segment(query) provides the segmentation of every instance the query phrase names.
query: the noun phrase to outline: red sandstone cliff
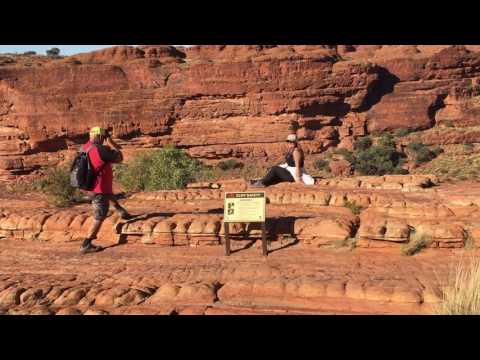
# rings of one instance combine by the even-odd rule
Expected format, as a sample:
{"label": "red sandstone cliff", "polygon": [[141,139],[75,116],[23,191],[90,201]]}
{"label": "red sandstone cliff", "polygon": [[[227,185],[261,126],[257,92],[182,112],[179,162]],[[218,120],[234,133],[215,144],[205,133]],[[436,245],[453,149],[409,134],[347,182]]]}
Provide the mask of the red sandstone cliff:
{"label": "red sandstone cliff", "polygon": [[[441,128],[446,121],[453,122],[456,129],[479,125],[480,103],[480,46],[303,46],[197,46],[186,49],[155,45],[136,47],[121,46],[51,61],[35,57],[28,61],[13,57],[0,57],[0,175],[6,178],[58,163],[69,150],[76,149],[90,127],[98,124],[113,128],[115,136],[122,139],[127,149],[161,146],[169,142],[187,148],[191,155],[207,161],[233,157],[242,158],[246,161],[267,161],[277,158],[283,152],[283,141],[292,123],[297,123],[306,153],[320,153],[332,146],[351,147],[354,138],[375,131],[403,128],[418,130]],[[453,134],[425,133],[424,140],[430,143],[477,142],[477,138],[450,130]]]}

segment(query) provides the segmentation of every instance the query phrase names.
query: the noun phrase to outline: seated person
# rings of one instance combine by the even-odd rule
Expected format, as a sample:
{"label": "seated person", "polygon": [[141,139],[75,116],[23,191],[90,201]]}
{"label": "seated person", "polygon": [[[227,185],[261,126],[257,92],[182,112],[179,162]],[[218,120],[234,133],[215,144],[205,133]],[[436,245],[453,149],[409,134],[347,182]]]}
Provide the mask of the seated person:
{"label": "seated person", "polygon": [[266,187],[283,182],[295,182],[300,184],[313,185],[314,183],[314,179],[304,171],[304,154],[297,141],[297,135],[292,134],[287,137],[287,141],[290,147],[285,159],[286,159],[286,163],[272,167],[264,178],[252,184],[252,187],[261,188]]}

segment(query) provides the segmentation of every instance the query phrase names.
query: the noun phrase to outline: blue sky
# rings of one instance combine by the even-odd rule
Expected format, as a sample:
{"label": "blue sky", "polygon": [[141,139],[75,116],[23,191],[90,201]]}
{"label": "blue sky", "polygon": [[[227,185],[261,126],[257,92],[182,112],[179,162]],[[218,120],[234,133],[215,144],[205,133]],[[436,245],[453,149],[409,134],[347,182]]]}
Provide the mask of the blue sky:
{"label": "blue sky", "polygon": [[108,47],[115,46],[113,45],[0,45],[0,53],[22,53],[28,51],[35,51],[39,54],[45,54],[46,50],[56,47],[60,49],[62,55],[69,55],[96,50]]}
{"label": "blue sky", "polygon": [[22,53],[28,51],[35,51],[39,54],[45,54],[46,50],[47,50],[53,47],[57,47],[61,50],[61,54],[66,55],[70,55],[79,53],[91,51],[112,46],[113,45],[0,45],[0,53],[16,53],[14,52]]}

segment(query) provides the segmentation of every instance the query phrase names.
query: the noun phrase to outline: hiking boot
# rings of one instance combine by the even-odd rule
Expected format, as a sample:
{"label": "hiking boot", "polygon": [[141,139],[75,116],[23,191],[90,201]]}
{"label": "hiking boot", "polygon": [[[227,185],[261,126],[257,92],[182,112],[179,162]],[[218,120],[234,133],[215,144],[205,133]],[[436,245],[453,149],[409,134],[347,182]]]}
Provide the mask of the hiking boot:
{"label": "hiking boot", "polygon": [[254,182],[252,185],[251,183],[251,187],[256,188],[264,188],[266,187],[261,181],[258,181]]}
{"label": "hiking boot", "polygon": [[81,253],[84,254],[91,253],[95,253],[103,250],[104,249],[100,246],[97,246],[90,243],[87,244],[83,244],[80,249]]}

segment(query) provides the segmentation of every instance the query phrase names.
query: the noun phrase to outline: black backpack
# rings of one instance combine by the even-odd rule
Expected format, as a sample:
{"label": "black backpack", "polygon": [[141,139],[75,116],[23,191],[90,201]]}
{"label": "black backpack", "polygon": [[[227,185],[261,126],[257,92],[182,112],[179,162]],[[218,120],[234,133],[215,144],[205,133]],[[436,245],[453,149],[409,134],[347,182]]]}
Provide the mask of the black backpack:
{"label": "black backpack", "polygon": [[95,180],[97,175],[94,170],[94,168],[91,164],[88,155],[93,148],[95,148],[95,145],[91,145],[87,151],[81,150],[75,158],[71,167],[70,176],[70,183],[72,187],[88,191],[93,189],[95,184]]}

